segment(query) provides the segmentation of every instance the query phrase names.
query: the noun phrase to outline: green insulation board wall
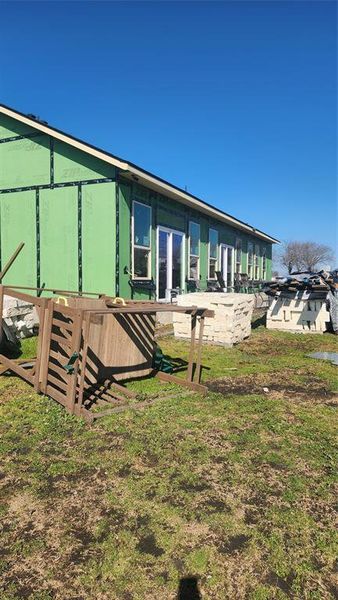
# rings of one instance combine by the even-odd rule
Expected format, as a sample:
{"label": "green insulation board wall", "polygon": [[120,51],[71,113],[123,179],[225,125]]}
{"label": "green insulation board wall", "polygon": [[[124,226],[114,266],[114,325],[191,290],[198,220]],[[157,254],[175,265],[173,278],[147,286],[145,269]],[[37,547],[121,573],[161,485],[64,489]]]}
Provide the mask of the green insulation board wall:
{"label": "green insulation board wall", "polygon": [[115,174],[115,169],[113,165],[108,164],[65,143],[55,140],[54,143],[54,179],[55,183],[81,181],[104,178],[114,178]]}
{"label": "green insulation board wall", "polygon": [[25,191],[27,192],[4,194],[0,195],[1,240],[1,264],[2,269],[21,241],[25,243],[25,245],[3,280],[3,283],[7,285],[14,284],[19,285],[36,286],[37,269],[36,248],[36,196],[35,191]]}
{"label": "green insulation board wall", "polygon": [[30,134],[36,131],[32,128],[22,123],[3,114],[0,114],[0,139],[4,139],[11,138],[17,136],[25,135]]}
{"label": "green insulation board wall", "polygon": [[69,290],[78,290],[78,190],[77,186],[70,187],[40,190],[40,241],[41,261],[40,282],[47,287]]}
{"label": "green insulation board wall", "polygon": [[128,282],[130,278],[128,274],[124,272],[125,266],[129,271],[131,268],[131,249],[130,244],[131,240],[130,223],[130,212],[132,191],[130,185],[121,183],[118,187],[119,209],[119,228],[120,232],[119,249],[119,295],[126,298],[129,298],[131,294],[131,289]]}
{"label": "green insulation board wall", "polygon": [[47,184],[50,182],[50,162],[49,137],[42,135],[31,139],[22,139],[7,143],[0,143],[0,189],[9,189]]}
{"label": "green insulation board wall", "polygon": [[116,271],[116,212],[115,183],[97,184],[82,186],[82,252],[83,274],[83,291],[104,293],[115,295]]}

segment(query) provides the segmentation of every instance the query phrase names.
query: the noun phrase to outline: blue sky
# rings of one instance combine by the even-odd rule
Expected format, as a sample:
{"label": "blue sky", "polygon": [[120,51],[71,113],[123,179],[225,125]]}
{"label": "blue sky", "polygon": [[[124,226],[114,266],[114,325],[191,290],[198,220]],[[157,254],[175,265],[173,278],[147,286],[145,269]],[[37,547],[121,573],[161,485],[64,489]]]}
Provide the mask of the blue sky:
{"label": "blue sky", "polygon": [[26,2],[0,2],[0,101],[21,111],[34,113],[53,125],[134,162],[228,212],[281,239],[310,239],[336,246],[337,196],[336,170],[337,150],[336,3],[327,1],[152,2]]}

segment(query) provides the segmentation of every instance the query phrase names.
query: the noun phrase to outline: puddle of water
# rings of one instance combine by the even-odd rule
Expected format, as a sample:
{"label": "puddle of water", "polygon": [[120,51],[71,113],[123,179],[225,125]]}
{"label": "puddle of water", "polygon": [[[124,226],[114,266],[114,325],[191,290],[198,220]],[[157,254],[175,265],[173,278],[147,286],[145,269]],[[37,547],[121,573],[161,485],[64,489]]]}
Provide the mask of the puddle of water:
{"label": "puddle of water", "polygon": [[331,363],[338,366],[338,353],[334,352],[313,352],[315,353],[308,354],[308,357],[316,359],[327,360],[331,361]]}

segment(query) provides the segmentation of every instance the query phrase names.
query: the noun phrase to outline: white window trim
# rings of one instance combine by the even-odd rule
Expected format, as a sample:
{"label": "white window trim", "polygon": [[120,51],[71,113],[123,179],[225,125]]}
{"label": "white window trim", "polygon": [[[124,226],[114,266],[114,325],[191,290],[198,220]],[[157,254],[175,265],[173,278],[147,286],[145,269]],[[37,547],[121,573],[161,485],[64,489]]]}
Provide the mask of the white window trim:
{"label": "white window trim", "polygon": [[[254,279],[253,274],[254,276],[254,246],[253,242],[248,242],[247,245],[247,270],[248,278],[250,279]],[[252,259],[251,265],[250,266],[249,259],[250,253],[249,248],[251,247],[252,249],[252,253],[251,251]],[[249,270],[251,266],[251,277],[249,271]]]}
{"label": "white window trim", "polygon": [[231,251],[231,275],[230,286],[231,288],[234,284],[235,268],[236,264],[235,259],[235,254],[236,250],[235,247],[228,244],[220,244],[220,255],[221,253],[220,264],[221,268],[222,276],[226,284],[226,279],[225,275],[226,275],[224,268],[225,264],[227,269],[227,263],[228,257],[226,253],[226,260],[224,263],[224,251],[228,252]]}
{"label": "white window trim", "polygon": [[[218,276],[212,277],[210,275],[210,261],[211,259],[216,261],[216,266],[215,271],[218,270],[219,262],[219,254],[220,256],[219,247],[219,231],[211,227],[209,227],[208,236],[209,234],[208,243],[208,280],[216,280]],[[210,231],[215,231],[217,234],[217,254],[216,258],[210,256]]]}
{"label": "white window trim", "polygon": [[[151,279],[151,274],[152,242],[152,207],[148,204],[141,202],[138,200],[132,200],[132,216],[131,220],[132,238],[132,250],[131,254],[132,254],[131,258],[132,266],[132,278],[136,280],[140,280],[147,281]],[[150,220],[149,243],[149,247],[136,244],[134,244],[134,211],[135,203],[147,207],[150,211]],[[140,277],[135,274],[134,267],[134,249],[149,250],[148,257],[148,277]]]}
{"label": "white window trim", "polygon": [[[237,264],[241,264],[240,265],[240,269],[239,273],[241,273],[242,269],[243,250],[243,243],[242,238],[238,237],[236,237],[235,244],[235,264],[234,266],[236,274],[237,272]],[[237,243],[238,241],[240,242],[240,246],[241,258],[239,262],[237,260],[237,251],[238,251],[237,247]]]}
{"label": "white window trim", "polygon": [[[265,280],[266,280],[267,272],[267,250],[266,246],[263,246],[262,249],[262,279]],[[265,266],[264,263],[264,258],[265,260]]]}
{"label": "white window trim", "polygon": [[[200,224],[195,221],[191,220],[189,220],[189,226],[188,247],[188,280],[191,281],[195,281],[194,278],[190,277],[190,258],[193,257],[198,259],[198,261],[197,280],[201,279],[200,278],[200,249],[201,245],[200,236],[201,229]],[[200,228],[199,229],[198,250],[198,254],[196,255],[191,253],[191,243],[190,228],[190,224],[192,223]]]}
{"label": "white window trim", "polygon": [[[259,280],[261,275],[261,266],[260,262],[261,257],[260,250],[260,245],[256,243],[255,242],[254,249],[254,280]],[[257,271],[257,278],[256,275],[256,269]],[[257,247],[258,249],[258,255],[257,252]]]}

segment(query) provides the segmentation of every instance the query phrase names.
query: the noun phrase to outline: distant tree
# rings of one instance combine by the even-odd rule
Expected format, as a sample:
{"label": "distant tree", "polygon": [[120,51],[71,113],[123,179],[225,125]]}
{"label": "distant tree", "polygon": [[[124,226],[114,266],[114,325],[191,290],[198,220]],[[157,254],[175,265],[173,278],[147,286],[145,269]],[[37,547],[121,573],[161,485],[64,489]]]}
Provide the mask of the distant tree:
{"label": "distant tree", "polygon": [[291,241],[285,243],[280,254],[280,262],[282,266],[286,268],[289,274],[295,271],[316,271],[325,264],[329,263],[334,260],[333,252],[331,248],[327,245],[309,241],[305,242]]}

